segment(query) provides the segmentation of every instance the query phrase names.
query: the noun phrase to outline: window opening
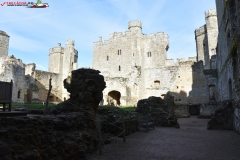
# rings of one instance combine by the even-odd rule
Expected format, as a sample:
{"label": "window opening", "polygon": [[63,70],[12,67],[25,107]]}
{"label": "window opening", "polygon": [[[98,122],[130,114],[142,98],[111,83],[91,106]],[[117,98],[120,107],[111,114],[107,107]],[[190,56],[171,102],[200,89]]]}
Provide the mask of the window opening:
{"label": "window opening", "polygon": [[121,71],[121,67],[119,65],[119,71]]}
{"label": "window opening", "polygon": [[19,90],[18,93],[18,98],[20,98],[21,92],[21,90]]}

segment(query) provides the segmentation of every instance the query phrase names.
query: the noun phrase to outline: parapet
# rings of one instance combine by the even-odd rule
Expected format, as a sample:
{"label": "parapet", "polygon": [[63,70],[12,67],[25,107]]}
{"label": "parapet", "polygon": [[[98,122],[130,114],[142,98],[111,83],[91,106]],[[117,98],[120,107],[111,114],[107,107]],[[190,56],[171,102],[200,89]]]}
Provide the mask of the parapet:
{"label": "parapet", "polygon": [[134,21],[130,21],[128,24],[128,29],[132,28],[133,27],[138,27],[142,29],[142,25],[141,21],[136,20]]}
{"label": "parapet", "polygon": [[9,37],[11,36],[7,35],[7,33],[3,31],[0,30],[0,35]]}
{"label": "parapet", "polygon": [[58,53],[62,53],[63,55],[64,51],[64,49],[65,48],[61,47],[61,43],[58,43],[58,46],[53,48],[50,48],[49,51],[49,56],[51,54]]}
{"label": "parapet", "polygon": [[69,45],[75,46],[74,45],[75,41],[70,39],[69,38],[66,42],[66,46]]}
{"label": "parapet", "polygon": [[195,37],[199,36],[206,33],[206,25],[202,26],[199,28],[195,30]]}
{"label": "parapet", "polygon": [[205,12],[205,18],[207,18],[211,16],[217,16],[216,10],[215,9],[211,9]]}
{"label": "parapet", "polygon": [[188,57],[188,61],[192,61],[196,62],[196,56],[192,57]]}
{"label": "parapet", "polygon": [[185,62],[185,58],[177,58],[177,62],[179,63],[180,62]]}

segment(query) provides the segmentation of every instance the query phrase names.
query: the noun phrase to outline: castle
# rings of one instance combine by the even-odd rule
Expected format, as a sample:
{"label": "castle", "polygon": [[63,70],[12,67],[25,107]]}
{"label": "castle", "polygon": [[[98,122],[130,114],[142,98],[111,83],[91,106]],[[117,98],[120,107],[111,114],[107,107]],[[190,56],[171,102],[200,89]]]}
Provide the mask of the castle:
{"label": "castle", "polygon": [[24,103],[36,102],[38,103],[46,101],[49,87],[49,80],[51,77],[52,89],[49,102],[60,102],[64,100],[69,98],[69,94],[63,85],[63,80],[74,70],[78,68],[77,63],[78,55],[78,51],[74,49],[74,40],[67,40],[65,48],[64,49],[59,42],[58,47],[51,48],[49,51],[49,65],[48,72],[35,69],[36,65],[33,63],[28,64],[24,64],[21,59],[17,59],[13,56],[8,56],[9,39],[9,35],[2,31],[0,31],[0,81],[5,81],[9,82],[13,79],[13,91],[12,100],[13,102]]}
{"label": "castle", "polygon": [[[128,30],[124,34],[117,32],[109,35],[109,39],[103,42],[101,37],[94,43],[93,68],[100,70],[105,79],[107,88],[103,92],[105,104],[109,103],[109,99],[113,98],[116,105],[136,105],[139,99],[147,98],[150,96],[163,97],[168,93],[174,96],[174,102],[178,105],[198,105],[209,101],[210,94],[207,87],[203,86],[207,83],[201,64],[197,64],[196,62],[202,60],[204,67],[209,67],[210,60],[204,57],[211,54],[209,50],[198,47],[198,52],[197,57],[190,57],[186,60],[182,58],[177,59],[177,63],[172,59],[167,59],[167,53],[169,46],[169,39],[168,35],[162,32],[147,35],[142,33],[142,23],[139,21],[128,22]],[[206,47],[216,49],[217,41],[212,39],[212,37],[217,37],[217,29],[216,10],[209,10],[206,14],[206,25],[195,31],[196,35],[196,41],[199,46],[203,46],[202,39],[205,39]],[[193,83],[194,78],[198,78],[198,81]],[[210,63],[214,66],[213,62]]]}
{"label": "castle", "polygon": [[[106,87],[103,93],[104,104],[110,104],[110,98],[114,100],[115,105],[122,106],[136,105],[138,100],[154,96],[163,98],[172,101],[174,106],[173,114],[178,117],[187,117],[194,109],[198,110],[200,116],[211,116],[216,110],[225,106],[225,101],[231,101],[233,105],[234,111],[233,120],[235,129],[240,132],[240,74],[239,70],[240,66],[240,57],[239,53],[240,43],[240,10],[235,7],[240,5],[240,2],[236,0],[229,0],[227,1],[216,1],[217,13],[215,9],[211,9],[205,12],[205,18],[206,24],[195,30],[195,36],[197,53],[197,57],[190,57],[186,60],[182,58],[177,59],[177,63],[172,59],[167,59],[167,53],[169,46],[169,39],[168,35],[162,32],[147,35],[142,33],[142,23],[139,21],[133,21],[128,23],[128,30],[123,33],[119,32],[115,32],[109,35],[109,39],[104,41],[100,37],[98,41],[94,42],[93,55],[93,69],[100,70],[106,81]],[[53,88],[49,101],[56,102],[69,98],[69,94],[63,87],[63,81],[73,69],[77,69],[77,63],[78,53],[74,48],[74,41],[67,40],[65,48],[61,47],[61,44],[49,50],[49,72],[41,71],[35,69],[35,64],[24,64],[21,60],[8,55],[9,36],[4,32],[0,30],[0,81],[8,81],[13,80],[13,102],[34,102],[45,101],[48,89],[48,81],[51,77]]]}

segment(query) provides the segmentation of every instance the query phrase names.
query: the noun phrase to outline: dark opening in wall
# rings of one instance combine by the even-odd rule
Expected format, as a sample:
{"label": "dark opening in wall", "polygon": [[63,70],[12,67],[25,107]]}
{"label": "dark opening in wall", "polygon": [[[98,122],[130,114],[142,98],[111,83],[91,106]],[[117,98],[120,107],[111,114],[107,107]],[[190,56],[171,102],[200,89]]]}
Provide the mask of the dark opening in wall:
{"label": "dark opening in wall", "polygon": [[206,46],[207,45],[203,44],[204,51],[206,51]]}
{"label": "dark opening in wall", "polygon": [[151,57],[151,52],[147,52],[147,56],[150,57]]}
{"label": "dark opening in wall", "polygon": [[49,99],[50,102],[54,102],[54,96],[50,96]]}
{"label": "dark opening in wall", "polygon": [[109,60],[109,56],[107,56],[107,62]]}
{"label": "dark opening in wall", "polygon": [[160,82],[161,81],[158,80],[154,81],[154,85],[155,87],[159,87],[160,86]]}
{"label": "dark opening in wall", "polygon": [[108,98],[107,99],[108,105],[112,105],[110,104],[113,103],[115,107],[116,106],[120,106],[121,103],[120,102],[121,93],[118,91],[114,90],[108,93]]}
{"label": "dark opening in wall", "polygon": [[18,98],[20,98],[21,93],[21,89],[19,89],[18,94]]}
{"label": "dark opening in wall", "polygon": [[121,50],[118,50],[118,55],[121,55]]}
{"label": "dark opening in wall", "polygon": [[119,71],[121,71],[121,66],[119,66]]}
{"label": "dark opening in wall", "polygon": [[133,55],[134,57],[134,52]]}

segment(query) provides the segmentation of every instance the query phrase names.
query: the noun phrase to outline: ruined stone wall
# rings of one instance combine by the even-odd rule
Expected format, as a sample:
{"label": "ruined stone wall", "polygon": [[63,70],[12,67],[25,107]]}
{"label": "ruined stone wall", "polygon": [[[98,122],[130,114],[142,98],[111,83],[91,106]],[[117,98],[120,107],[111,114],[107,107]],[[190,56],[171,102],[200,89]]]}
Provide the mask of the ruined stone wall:
{"label": "ruined stone wall", "polygon": [[145,84],[144,89],[145,87],[145,93],[144,98],[147,98],[151,96],[161,97],[162,94],[166,94],[171,88],[173,82],[174,84],[178,70],[178,67],[176,66],[170,66],[168,67],[157,68],[149,69],[145,69],[145,77],[143,77],[145,80]]}
{"label": "ruined stone wall", "polygon": [[8,35],[3,31],[0,30],[0,57],[3,57],[8,56],[8,52],[9,42],[9,35]]}
{"label": "ruined stone wall", "polygon": [[209,101],[209,95],[208,84],[204,73],[203,62],[201,61],[198,62],[193,64],[192,69],[192,89],[189,93],[189,97],[188,102],[190,104],[198,104],[205,103]]}
{"label": "ruined stone wall", "polygon": [[35,85],[37,86],[38,90],[37,94],[32,97],[34,99],[38,99],[41,101],[45,102],[46,100],[49,88],[49,80],[51,77],[52,81],[52,88],[50,97],[50,101],[53,102],[58,102],[64,100],[61,98],[62,94],[61,86],[63,86],[62,78],[61,75],[54,73],[39,70],[35,70],[33,76],[33,77],[35,80]]}
{"label": "ruined stone wall", "polygon": [[[193,79],[192,70],[192,66],[194,63],[194,61],[186,61],[184,62],[179,62],[179,64],[177,67],[177,72],[174,78],[175,78],[173,82],[169,85],[171,86],[170,91],[171,95],[173,95],[175,104],[179,105],[182,104],[188,104],[190,99],[189,94],[193,89]],[[192,97],[192,101],[193,101],[195,97]]]}
{"label": "ruined stone wall", "polygon": [[10,82],[12,79],[13,83],[12,100],[14,102],[24,103],[24,94],[26,91],[26,87],[24,82],[25,80],[24,76],[25,74],[25,66],[20,59],[17,59],[12,56],[8,56],[4,57],[0,57],[0,81]]}

